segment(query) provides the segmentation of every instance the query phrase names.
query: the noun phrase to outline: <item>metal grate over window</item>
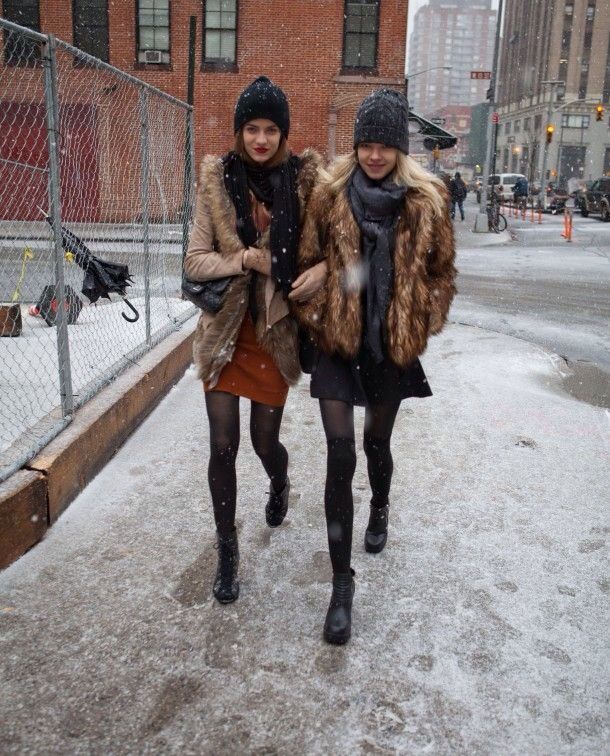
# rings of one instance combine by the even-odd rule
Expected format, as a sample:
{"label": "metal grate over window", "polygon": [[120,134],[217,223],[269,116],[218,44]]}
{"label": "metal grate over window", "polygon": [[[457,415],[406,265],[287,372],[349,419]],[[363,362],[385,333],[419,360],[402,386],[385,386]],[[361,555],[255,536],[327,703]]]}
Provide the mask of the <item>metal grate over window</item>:
{"label": "metal grate over window", "polygon": [[372,69],[376,68],[379,24],[379,0],[348,0],[345,4],[344,25],[343,65],[345,68]]}

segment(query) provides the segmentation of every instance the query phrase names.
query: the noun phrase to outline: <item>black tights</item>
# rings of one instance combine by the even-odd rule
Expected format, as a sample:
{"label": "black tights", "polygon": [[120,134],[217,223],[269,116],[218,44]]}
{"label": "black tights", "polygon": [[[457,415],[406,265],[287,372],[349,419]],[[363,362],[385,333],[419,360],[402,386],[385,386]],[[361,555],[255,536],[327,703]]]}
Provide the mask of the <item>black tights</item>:
{"label": "black tights", "polygon": [[[333,572],[348,572],[350,568],[353,524],[353,507],[352,482],[356,464],[353,405],[337,400],[320,400],[321,415],[327,441],[327,471],[325,491],[325,509],[330,555]],[[365,414],[365,425],[363,446],[367,459],[367,469],[372,492],[372,504],[378,506],[387,505],[393,470],[393,461],[390,448],[391,436],[400,401],[367,407]]]}
{"label": "black tights", "polygon": [[[219,533],[226,534],[235,528],[236,494],[236,460],[240,439],[239,397],[220,391],[208,391],[205,396],[210,432],[210,456],[208,470],[208,478],[212,499],[216,526]],[[269,477],[274,490],[281,491],[285,485],[287,476],[288,456],[286,449],[279,441],[279,433],[284,407],[275,407],[251,401],[250,433],[254,451],[260,459],[266,472]]]}

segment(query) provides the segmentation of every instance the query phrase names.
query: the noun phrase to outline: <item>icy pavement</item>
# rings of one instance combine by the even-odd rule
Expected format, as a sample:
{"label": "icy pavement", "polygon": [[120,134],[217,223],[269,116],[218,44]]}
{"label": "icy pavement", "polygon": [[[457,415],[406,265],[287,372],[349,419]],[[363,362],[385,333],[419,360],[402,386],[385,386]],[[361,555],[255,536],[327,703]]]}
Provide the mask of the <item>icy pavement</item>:
{"label": "icy pavement", "polygon": [[0,575],[0,753],[358,754],[600,754],[608,752],[607,689],[608,566],[606,556],[610,447],[610,413],[572,398],[562,388],[564,363],[542,349],[504,335],[454,324],[432,343],[423,361],[435,396],[403,403],[392,444],[396,466],[388,548],[380,555],[365,554],[362,544],[369,496],[361,451],[355,481],[354,566],[357,574],[353,638],[346,648],[326,647],[320,635],[331,588],[322,506],[325,452],[317,405],[309,399],[306,381],[290,392],[282,435],[291,455],[292,504],[285,525],[271,532],[264,523],[266,479],[247,437],[247,411],[238,461],[241,596],[234,605],[220,606],[210,596],[216,555],[205,469],[208,433],[201,388],[192,369],[34,549]]}

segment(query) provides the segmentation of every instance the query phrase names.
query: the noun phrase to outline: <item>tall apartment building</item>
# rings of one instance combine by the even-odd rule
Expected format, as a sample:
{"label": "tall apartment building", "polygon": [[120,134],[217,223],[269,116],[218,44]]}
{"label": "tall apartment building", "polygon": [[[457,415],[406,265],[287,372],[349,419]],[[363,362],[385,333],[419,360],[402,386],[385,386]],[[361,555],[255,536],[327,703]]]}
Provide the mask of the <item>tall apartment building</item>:
{"label": "tall apartment building", "polygon": [[[429,4],[419,9],[414,17],[414,28],[409,40],[408,51],[408,76],[430,68],[438,69],[409,78],[409,97],[412,107],[423,114],[433,113],[446,106],[469,106],[485,100],[489,81],[470,79],[471,70],[491,70],[492,65],[497,13],[491,6],[491,0],[430,0]],[[442,66],[452,66],[450,71],[438,70]]]}
{"label": "tall apartment building", "polygon": [[[610,134],[608,112],[610,97],[610,0],[512,0],[506,7],[500,57],[498,108],[501,119],[498,138],[498,170],[525,173],[531,180],[541,181],[547,125],[552,123],[554,131],[547,153],[545,181],[564,182],[571,178],[590,180],[610,172]],[[605,109],[602,119],[597,121],[596,108],[600,103]]]}
{"label": "tall apartment building", "polygon": [[[195,155],[223,152],[232,146],[233,107],[240,90],[258,75],[266,74],[286,91],[291,105],[291,146],[297,152],[310,145],[329,155],[350,149],[355,107],[371,91],[382,86],[403,89],[407,6],[405,0],[309,0],[305,4],[287,0],[60,0],[0,0],[0,16],[45,33],[51,33],[183,100],[187,94],[189,16],[197,17],[195,104]],[[81,74],[85,83],[89,72],[83,68]]]}

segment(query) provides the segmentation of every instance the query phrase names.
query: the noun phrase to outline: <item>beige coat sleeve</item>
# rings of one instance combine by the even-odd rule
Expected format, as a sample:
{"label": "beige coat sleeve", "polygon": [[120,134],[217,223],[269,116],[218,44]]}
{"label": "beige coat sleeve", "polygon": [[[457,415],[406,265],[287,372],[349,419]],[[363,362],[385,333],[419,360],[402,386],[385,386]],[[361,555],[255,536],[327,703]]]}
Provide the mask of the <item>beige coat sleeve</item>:
{"label": "beige coat sleeve", "polygon": [[213,225],[210,211],[205,199],[204,193],[200,191],[197,196],[195,216],[184,264],[186,275],[194,281],[203,281],[236,275],[243,275],[247,272],[242,267],[242,251],[229,255],[223,255],[214,250],[214,236]]}

